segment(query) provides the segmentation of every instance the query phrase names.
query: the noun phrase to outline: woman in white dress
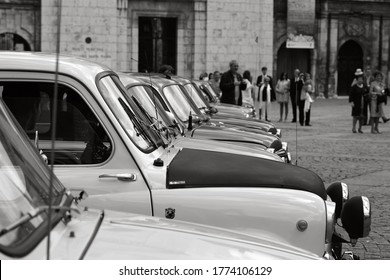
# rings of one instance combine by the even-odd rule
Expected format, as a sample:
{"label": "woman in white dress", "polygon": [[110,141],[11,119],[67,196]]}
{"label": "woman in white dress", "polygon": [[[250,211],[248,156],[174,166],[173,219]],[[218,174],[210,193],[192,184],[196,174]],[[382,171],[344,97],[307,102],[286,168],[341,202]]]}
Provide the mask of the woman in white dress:
{"label": "woman in white dress", "polygon": [[277,83],[276,88],[276,97],[277,101],[280,105],[280,118],[278,122],[282,122],[283,120],[283,111],[285,111],[285,116],[284,120],[286,121],[287,120],[288,112],[288,105],[290,97],[290,80],[289,80],[286,72],[282,72],[280,78]]}
{"label": "woman in white dress", "polygon": [[252,106],[254,106],[254,101],[253,103],[254,97],[254,88],[252,83],[252,79],[250,71],[246,70],[243,74],[243,81],[246,85],[246,89],[245,90],[241,90],[242,98],[242,104],[248,104]]}

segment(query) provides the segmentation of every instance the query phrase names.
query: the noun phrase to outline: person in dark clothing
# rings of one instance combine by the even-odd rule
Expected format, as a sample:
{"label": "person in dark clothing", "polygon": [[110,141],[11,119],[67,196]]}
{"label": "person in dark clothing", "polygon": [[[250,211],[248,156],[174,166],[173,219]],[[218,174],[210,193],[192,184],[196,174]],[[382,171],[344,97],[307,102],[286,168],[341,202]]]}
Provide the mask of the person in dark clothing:
{"label": "person in dark clothing", "polygon": [[238,72],[239,65],[236,60],[232,60],[229,65],[230,66],[230,70],[224,73],[221,78],[220,83],[220,88],[222,92],[221,103],[225,103],[242,106],[242,101],[241,90],[246,90],[246,85],[243,81],[242,76]]}
{"label": "person in dark clothing", "polygon": [[294,77],[291,79],[290,84],[290,97],[292,106],[293,116],[292,122],[295,123],[297,120],[297,106],[299,103],[300,95],[303,85],[303,81],[300,76],[300,70],[295,68],[294,73]]}
{"label": "person in dark clothing", "polygon": [[365,99],[367,99],[368,95],[368,88],[364,82],[364,78],[363,75],[358,75],[360,76],[356,76],[356,82],[351,88],[349,98],[349,103],[351,104],[352,110],[352,114],[351,114],[353,118],[352,127],[352,132],[356,134],[356,127],[357,121],[359,121],[359,125],[358,132],[363,134],[362,127],[364,119],[364,109]]}

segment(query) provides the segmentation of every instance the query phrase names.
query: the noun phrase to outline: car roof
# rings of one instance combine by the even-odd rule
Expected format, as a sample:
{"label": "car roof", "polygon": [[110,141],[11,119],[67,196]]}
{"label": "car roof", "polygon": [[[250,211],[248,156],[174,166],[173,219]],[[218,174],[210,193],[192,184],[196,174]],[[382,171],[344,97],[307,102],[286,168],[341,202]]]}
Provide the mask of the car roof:
{"label": "car roof", "polygon": [[[33,52],[0,51],[0,71],[30,71],[50,73],[56,73],[56,54],[51,53]],[[76,77],[84,82],[87,80],[95,82],[96,75],[105,71],[112,71],[109,67],[86,59],[67,55],[59,55],[58,72],[60,74],[70,75]]]}

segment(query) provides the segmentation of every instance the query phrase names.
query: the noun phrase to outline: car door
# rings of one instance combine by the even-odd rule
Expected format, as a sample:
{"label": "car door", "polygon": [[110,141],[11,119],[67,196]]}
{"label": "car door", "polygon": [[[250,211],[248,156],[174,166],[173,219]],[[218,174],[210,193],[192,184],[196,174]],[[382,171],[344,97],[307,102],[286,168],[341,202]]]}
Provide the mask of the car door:
{"label": "car door", "polygon": [[[3,99],[30,138],[34,139],[39,136],[39,147],[49,157],[49,162],[54,160],[54,166],[55,174],[68,189],[75,190],[86,190],[88,194],[88,207],[101,208],[151,215],[151,201],[149,189],[139,169],[130,152],[105,113],[93,95],[93,89],[88,89],[80,82],[68,76],[59,76],[57,95],[56,117],[53,117],[53,105],[55,97],[53,75],[45,73],[13,73],[0,72],[0,94]],[[55,121],[57,125],[54,146],[51,140]],[[54,157],[49,153],[54,149]]]}

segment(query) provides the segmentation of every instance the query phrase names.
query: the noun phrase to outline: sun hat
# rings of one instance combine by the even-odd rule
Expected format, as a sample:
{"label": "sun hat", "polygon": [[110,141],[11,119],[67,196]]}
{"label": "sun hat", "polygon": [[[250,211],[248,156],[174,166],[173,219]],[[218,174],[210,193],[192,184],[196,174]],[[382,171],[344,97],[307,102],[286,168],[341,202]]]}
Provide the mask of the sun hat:
{"label": "sun hat", "polygon": [[364,74],[362,70],[362,69],[359,68],[355,70],[357,71],[353,74],[356,76],[359,76]]}

